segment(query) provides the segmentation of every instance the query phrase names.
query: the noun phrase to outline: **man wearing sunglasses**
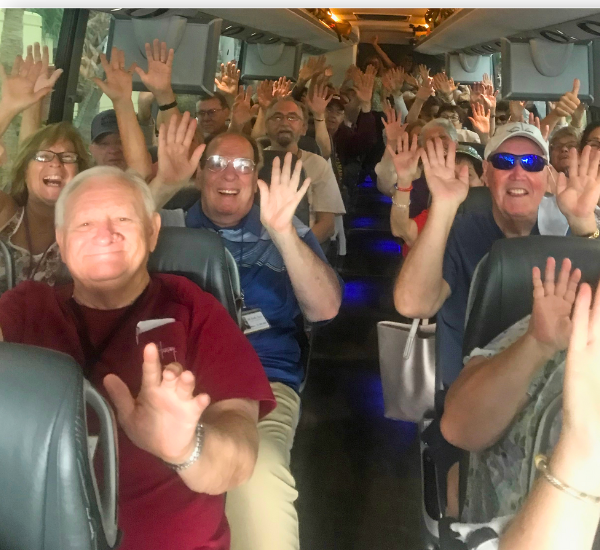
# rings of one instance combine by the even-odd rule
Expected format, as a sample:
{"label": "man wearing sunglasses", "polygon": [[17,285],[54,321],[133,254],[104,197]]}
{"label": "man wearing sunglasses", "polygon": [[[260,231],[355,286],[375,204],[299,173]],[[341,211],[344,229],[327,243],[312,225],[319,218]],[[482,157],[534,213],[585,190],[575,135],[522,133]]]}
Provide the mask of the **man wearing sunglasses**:
{"label": "man wearing sunglasses", "polygon": [[[298,161],[292,174],[290,153],[280,169],[280,158],[274,159],[270,186],[257,179],[261,159],[257,143],[251,138],[231,131],[214,138],[207,146],[201,159],[196,181],[202,197],[185,215],[180,211],[180,225],[217,231],[239,267],[244,303],[244,318],[253,321],[245,332],[263,364],[277,402],[276,409],[259,422],[259,456],[251,480],[238,489],[228,493],[226,511],[232,534],[231,550],[299,550],[298,519],[294,504],[297,497],[294,479],[290,471],[290,453],[300,412],[299,390],[304,377],[298,334],[298,320],[303,327],[302,315],[308,322],[326,321],[336,316],[341,303],[341,283],[328,263],[312,231],[293,216],[296,208],[310,185],[309,177],[298,190],[302,161]],[[254,204],[254,195],[260,186],[260,208]]]}
{"label": "man wearing sunglasses", "polygon": [[[523,123],[510,123],[499,128],[485,148],[484,175],[492,196],[492,209],[467,213],[455,218],[458,207],[468,195],[468,179],[455,176],[453,145],[444,158],[441,141],[437,146],[429,142],[422,156],[432,201],[428,219],[423,230],[405,261],[396,283],[395,302],[398,311],[407,317],[428,318],[437,313],[437,334],[444,385],[449,386],[462,370],[462,345],[465,314],[470,283],[475,267],[497,239],[539,234],[538,211],[548,183],[548,144],[535,126]],[[597,177],[598,154],[582,153],[580,167],[576,151],[571,151],[570,177],[560,174],[557,181],[557,204],[568,222],[572,235],[597,238],[594,210],[600,194],[600,181]]]}

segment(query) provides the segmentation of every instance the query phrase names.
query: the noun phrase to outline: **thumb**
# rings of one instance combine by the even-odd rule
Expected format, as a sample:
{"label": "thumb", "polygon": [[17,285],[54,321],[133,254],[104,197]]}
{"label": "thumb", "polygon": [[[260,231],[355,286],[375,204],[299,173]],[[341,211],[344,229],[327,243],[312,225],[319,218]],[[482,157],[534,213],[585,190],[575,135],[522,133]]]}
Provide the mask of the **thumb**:
{"label": "thumb", "polygon": [[139,76],[144,82],[147,75],[143,70],[142,68],[136,65],[137,66],[133,67],[134,72]]}
{"label": "thumb", "polygon": [[194,167],[198,167],[202,155],[205,149],[206,145],[202,144],[197,147],[194,152],[190,161],[190,162]]}
{"label": "thumb", "polygon": [[263,197],[264,197],[268,196],[269,192],[269,187],[266,182],[259,178],[257,181],[257,184],[261,194],[261,203],[263,199]]}
{"label": "thumb", "polygon": [[580,80],[576,78],[575,78],[573,82],[573,94],[578,95],[580,88]]}
{"label": "thumb", "polygon": [[468,165],[467,164],[462,164],[459,170],[458,179],[462,182],[469,186]]}
{"label": "thumb", "polygon": [[103,378],[103,382],[104,386],[111,400],[117,411],[120,423],[123,423],[133,412],[135,405],[134,400],[126,384],[117,376],[113,374],[109,374]]}
{"label": "thumb", "polygon": [[107,87],[105,82],[100,79],[96,77],[95,77],[91,79],[102,91],[104,94],[108,95],[107,91]]}
{"label": "thumb", "polygon": [[61,75],[62,75],[63,71],[63,69],[56,69],[50,78],[50,81],[52,85],[53,86]]}
{"label": "thumb", "polygon": [[53,88],[51,86],[42,89],[35,93],[34,97],[35,97],[36,102],[40,100],[45,96],[51,92]]}

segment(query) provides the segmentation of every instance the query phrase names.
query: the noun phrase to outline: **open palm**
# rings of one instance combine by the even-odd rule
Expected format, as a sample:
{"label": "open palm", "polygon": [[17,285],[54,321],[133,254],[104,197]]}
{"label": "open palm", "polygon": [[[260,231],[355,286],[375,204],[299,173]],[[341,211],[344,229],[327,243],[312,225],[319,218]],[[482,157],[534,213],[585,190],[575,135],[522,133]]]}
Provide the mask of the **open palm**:
{"label": "open palm", "polygon": [[446,155],[443,144],[440,138],[435,138],[434,142],[428,140],[425,150],[421,150],[421,156],[423,163],[425,175],[429,189],[435,202],[441,201],[453,204],[457,207],[465,200],[469,189],[468,166],[462,165],[458,177],[455,173],[455,162],[456,144],[451,141]]}
{"label": "open palm", "polygon": [[290,233],[293,229],[292,221],[297,207],[307,191],[310,184],[310,178],[306,178],[301,187],[298,188],[301,174],[302,162],[298,160],[292,174],[291,167],[292,157],[291,153],[287,153],[282,167],[280,169],[280,160],[277,156],[273,161],[271,183],[269,187],[263,180],[258,180],[260,195],[261,222],[271,235],[279,233],[283,234]]}
{"label": "open palm", "polygon": [[152,92],[155,96],[171,88],[171,83],[172,67],[174,56],[174,49],[167,50],[166,42],[161,42],[157,39],[154,39],[152,46],[148,43],[145,44],[145,50],[148,63],[148,71],[144,72],[141,68],[137,67],[135,70],[148,90]]}

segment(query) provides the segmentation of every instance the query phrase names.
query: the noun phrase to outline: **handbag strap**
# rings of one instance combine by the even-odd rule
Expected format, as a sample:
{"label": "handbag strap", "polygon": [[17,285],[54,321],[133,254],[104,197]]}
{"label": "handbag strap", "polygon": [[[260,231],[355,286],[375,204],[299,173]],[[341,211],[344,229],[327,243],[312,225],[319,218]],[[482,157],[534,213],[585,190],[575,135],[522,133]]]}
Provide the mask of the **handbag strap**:
{"label": "handbag strap", "polygon": [[413,349],[416,336],[420,322],[422,321],[424,326],[429,325],[429,319],[422,319],[424,320],[418,319],[413,319],[410,331],[404,348],[403,357],[405,360],[409,358],[411,354]]}

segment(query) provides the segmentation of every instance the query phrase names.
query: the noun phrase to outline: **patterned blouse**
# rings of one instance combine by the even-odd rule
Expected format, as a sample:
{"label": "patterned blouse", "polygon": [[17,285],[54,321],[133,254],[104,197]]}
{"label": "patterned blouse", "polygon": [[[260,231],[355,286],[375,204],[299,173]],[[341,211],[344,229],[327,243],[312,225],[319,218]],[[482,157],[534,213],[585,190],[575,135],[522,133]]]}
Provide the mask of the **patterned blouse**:
{"label": "patterned blouse", "polygon": [[[31,256],[29,251],[12,243],[11,239],[20,227],[23,220],[25,209],[20,207],[6,225],[0,231],[0,238],[7,246],[12,256],[13,267],[14,285],[26,280],[34,280],[53,285],[59,280],[63,280],[68,272],[60,256],[58,245],[55,241],[45,252]],[[9,288],[6,277],[6,258],[0,256],[0,294]]]}
{"label": "patterned blouse", "polygon": [[[532,471],[534,446],[538,426],[544,412],[557,396],[562,395],[566,351],[561,351],[545,364],[534,376],[527,391],[528,397],[527,403],[517,415],[505,433],[495,444],[481,452],[470,453],[470,458],[465,503],[461,521],[472,523],[486,522],[499,517],[516,513],[522,505],[529,491],[530,476]],[[476,348],[464,362],[476,356],[491,357],[505,350],[527,332],[530,314],[516,323],[493,340],[483,349]],[[562,414],[558,414],[554,419],[545,448],[541,450],[547,454],[551,452],[558,440],[562,423]]]}

